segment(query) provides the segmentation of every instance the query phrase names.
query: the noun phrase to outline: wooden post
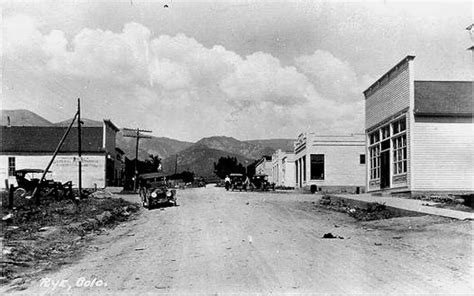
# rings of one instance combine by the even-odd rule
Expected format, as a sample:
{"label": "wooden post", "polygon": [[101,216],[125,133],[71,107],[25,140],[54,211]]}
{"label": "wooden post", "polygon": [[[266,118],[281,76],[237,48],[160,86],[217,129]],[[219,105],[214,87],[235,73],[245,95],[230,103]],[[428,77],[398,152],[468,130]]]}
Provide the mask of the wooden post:
{"label": "wooden post", "polygon": [[41,204],[40,203],[38,191],[40,188],[44,180],[46,175],[63,144],[76,119],[78,114],[76,113],[73,119],[65,133],[61,139],[56,149],[53,154],[53,156],[51,159],[42,175],[42,176],[34,190],[32,194],[32,199],[34,198],[37,205]]}
{"label": "wooden post", "polygon": [[81,148],[82,150],[81,143],[81,124],[80,103],[80,98],[78,98],[77,115],[78,119],[77,123],[78,131],[78,178],[78,192],[79,200],[82,196],[82,155]]}
{"label": "wooden post", "polygon": [[151,138],[151,136],[149,136],[141,134],[141,132],[145,132],[150,133],[153,131],[143,130],[142,130],[138,128],[135,129],[123,128],[122,131],[134,132],[134,134],[130,135],[124,134],[124,137],[129,137],[136,138],[135,161],[134,184],[134,191],[138,190],[137,189],[138,181],[138,159],[139,143],[139,139],[142,138]]}
{"label": "wooden post", "polygon": [[135,176],[134,185],[134,191],[138,190],[137,189],[138,181],[138,151],[140,135],[140,131],[139,128],[137,128],[136,133],[136,142],[135,167],[135,171],[134,178]]}
{"label": "wooden post", "polygon": [[12,185],[10,185],[9,189],[8,206],[9,209],[12,209],[13,207],[14,199],[13,201],[14,193],[14,186]]}

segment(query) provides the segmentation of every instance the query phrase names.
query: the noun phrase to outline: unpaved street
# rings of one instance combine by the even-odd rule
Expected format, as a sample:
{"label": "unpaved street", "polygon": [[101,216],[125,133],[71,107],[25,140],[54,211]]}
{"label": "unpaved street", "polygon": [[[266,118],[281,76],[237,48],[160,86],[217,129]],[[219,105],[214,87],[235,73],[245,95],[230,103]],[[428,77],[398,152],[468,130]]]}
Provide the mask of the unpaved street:
{"label": "unpaved street", "polygon": [[[434,217],[407,217],[369,222],[358,222],[345,214],[314,208],[315,195],[268,193],[226,192],[223,188],[209,187],[178,191],[179,207],[145,210],[140,217],[97,238],[87,253],[79,262],[65,267],[56,273],[43,275],[47,280],[33,282],[28,289],[20,292],[53,294],[62,293],[121,293],[125,294],[162,293],[180,294],[185,293],[311,293],[447,293],[472,292],[472,222],[456,221]],[[45,283],[50,279],[64,282],[56,288]],[[95,280],[94,287],[79,287],[85,283],[82,279]],[[322,235],[329,232],[341,238],[323,240]],[[138,196],[127,196],[136,200]]]}

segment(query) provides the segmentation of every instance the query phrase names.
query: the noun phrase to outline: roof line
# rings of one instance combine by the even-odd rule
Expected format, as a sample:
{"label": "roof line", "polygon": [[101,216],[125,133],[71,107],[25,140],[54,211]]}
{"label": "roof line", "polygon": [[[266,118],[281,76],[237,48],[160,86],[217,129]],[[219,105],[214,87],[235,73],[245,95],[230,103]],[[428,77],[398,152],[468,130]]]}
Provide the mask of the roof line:
{"label": "roof line", "polygon": [[116,125],[112,123],[110,119],[104,119],[103,122],[107,124],[113,129],[117,132],[121,131],[120,130]]}
{"label": "roof line", "polygon": [[366,97],[367,94],[365,93],[367,93],[377,86],[378,83],[387,77],[393,72],[398,69],[401,65],[407,62],[411,61],[415,59],[415,56],[413,55],[408,55],[404,58],[389,70],[384,74],[376,81],[363,92]]}
{"label": "roof line", "polygon": [[413,82],[428,82],[445,83],[450,83],[454,82],[467,83],[473,83],[472,81],[466,80],[416,80]]}

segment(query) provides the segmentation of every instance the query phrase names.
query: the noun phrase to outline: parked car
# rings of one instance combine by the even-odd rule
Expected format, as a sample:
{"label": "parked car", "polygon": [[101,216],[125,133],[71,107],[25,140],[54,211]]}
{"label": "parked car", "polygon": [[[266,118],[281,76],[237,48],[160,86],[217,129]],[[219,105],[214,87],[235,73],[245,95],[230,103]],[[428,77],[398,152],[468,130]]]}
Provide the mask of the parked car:
{"label": "parked car", "polygon": [[241,192],[244,188],[243,182],[244,184],[244,178],[243,174],[237,173],[233,173],[229,175],[229,176],[231,180],[231,189],[232,191],[236,190],[240,190]]}
{"label": "parked car", "polygon": [[159,206],[177,206],[176,190],[169,190],[168,185],[165,174],[161,173],[147,173],[139,176],[139,192],[143,206],[149,209]]}
{"label": "parked car", "polygon": [[[17,185],[15,191],[15,195],[21,197],[25,197],[30,198],[33,192],[38,185],[41,178],[44,172],[44,169],[21,169],[14,172]],[[51,176],[51,171],[48,171],[45,178],[42,183],[37,194],[42,196],[49,195],[54,195],[58,198],[62,197],[66,194],[72,195],[72,182],[70,181],[63,183],[54,181]]]}
{"label": "parked car", "polygon": [[200,177],[195,179],[195,183],[197,187],[206,187],[206,183],[204,179],[205,178]]}
{"label": "parked car", "polygon": [[264,191],[275,190],[275,184],[268,181],[268,176],[266,175],[261,174],[259,175],[255,175],[252,180],[252,188],[255,190]]}

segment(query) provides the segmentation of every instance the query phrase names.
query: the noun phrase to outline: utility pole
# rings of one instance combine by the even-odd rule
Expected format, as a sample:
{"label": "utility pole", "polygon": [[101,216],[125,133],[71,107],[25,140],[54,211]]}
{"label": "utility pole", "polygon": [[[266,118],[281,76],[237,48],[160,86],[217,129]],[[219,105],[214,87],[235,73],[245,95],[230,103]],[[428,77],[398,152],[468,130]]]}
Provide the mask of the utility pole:
{"label": "utility pole", "polygon": [[142,138],[151,138],[151,136],[145,135],[141,133],[150,133],[153,131],[138,129],[140,128],[133,129],[127,128],[123,128],[122,131],[135,132],[132,134],[124,135],[124,137],[129,137],[136,138],[135,164],[134,179],[135,177],[134,184],[134,190],[135,192],[137,188],[138,174],[138,160],[139,140]]}
{"label": "utility pole", "polygon": [[80,98],[77,99],[78,104],[77,109],[77,118],[78,138],[78,199],[81,199],[82,195],[82,159],[81,130],[82,121],[81,123],[80,101]]}
{"label": "utility pole", "polygon": [[61,139],[55,151],[54,152],[52,157],[46,168],[43,173],[31,196],[31,198],[35,200],[37,206],[38,205],[40,204],[39,194],[38,189],[39,191],[41,187],[46,175],[55,159],[63,144],[73,125],[78,116],[78,115],[77,111],[76,113],[68,128]]}

